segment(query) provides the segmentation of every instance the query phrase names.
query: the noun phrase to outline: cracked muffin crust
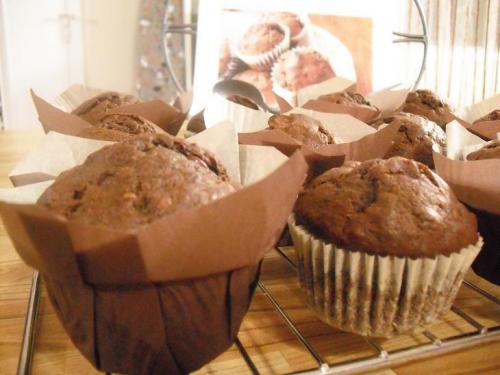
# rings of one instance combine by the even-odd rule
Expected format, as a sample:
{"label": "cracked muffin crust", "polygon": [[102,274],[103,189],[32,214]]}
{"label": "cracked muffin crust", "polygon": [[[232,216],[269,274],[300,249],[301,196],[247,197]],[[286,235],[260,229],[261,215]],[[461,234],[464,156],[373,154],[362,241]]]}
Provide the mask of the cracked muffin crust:
{"label": "cracked muffin crust", "polygon": [[395,113],[394,115],[385,118],[381,121],[386,124],[396,124],[400,126],[392,146],[384,157],[384,159],[396,156],[400,156],[415,160],[425,164],[430,168],[434,169],[433,151],[444,153],[446,146],[446,134],[438,125],[420,116],[407,113]]}
{"label": "cracked muffin crust", "polygon": [[456,197],[447,184],[426,166],[415,161],[399,157],[395,157],[387,160],[375,159],[346,166],[340,171],[331,170],[312,181],[299,196],[294,210],[297,224],[302,225],[317,237],[347,250],[364,252],[375,255],[386,255],[416,257],[434,257],[438,255],[449,255],[477,242],[477,220]]}
{"label": "cracked muffin crust", "polygon": [[271,129],[277,129],[284,132],[301,143],[308,146],[316,148],[323,144],[335,144],[333,136],[321,123],[320,121],[306,115],[293,113],[293,114],[274,115],[269,118],[268,125]]}
{"label": "cracked muffin crust", "polygon": [[88,156],[84,163],[61,174],[39,199],[38,203],[70,220],[76,220],[90,224],[106,226],[110,228],[132,229],[150,222],[177,211],[193,209],[220,198],[234,191],[226,171],[212,154],[195,145],[167,135],[154,134],[132,137],[125,141],[108,146]]}
{"label": "cracked muffin crust", "polygon": [[231,95],[226,98],[226,99],[233,102],[255,110],[259,110],[259,108],[257,104],[252,100],[246,97],[238,95]]}
{"label": "cracked muffin crust", "polygon": [[475,160],[494,159],[500,159],[500,140],[492,140],[494,141],[487,142],[482,148],[467,155],[467,160],[471,161]]}
{"label": "cracked muffin crust", "polygon": [[410,113],[424,117],[444,128],[446,124],[454,119],[450,106],[439,98],[436,94],[429,90],[417,90],[409,93],[405,102],[400,109],[400,111]]}
{"label": "cracked muffin crust", "polygon": [[94,125],[108,112],[121,106],[133,104],[140,102],[139,99],[131,95],[123,94],[116,92],[109,91],[95,97],[83,103],[72,112],[74,114],[80,117],[86,121]]}
{"label": "cracked muffin crust", "polygon": [[141,116],[134,114],[109,114],[102,117],[94,126],[98,128],[117,131],[125,133],[132,135],[136,135],[146,133],[153,134],[157,132],[157,128],[155,124]]}
{"label": "cracked muffin crust", "polygon": [[500,120],[500,109],[495,109],[486,115],[474,121],[473,124],[474,124],[487,121],[496,121]]}

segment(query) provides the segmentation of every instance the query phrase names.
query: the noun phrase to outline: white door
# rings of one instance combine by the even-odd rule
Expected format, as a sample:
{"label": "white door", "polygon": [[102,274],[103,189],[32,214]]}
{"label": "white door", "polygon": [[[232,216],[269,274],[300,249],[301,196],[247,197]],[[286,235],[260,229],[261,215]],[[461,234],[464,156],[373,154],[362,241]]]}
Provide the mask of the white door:
{"label": "white door", "polygon": [[0,82],[4,123],[5,129],[19,129],[39,126],[29,92],[31,88],[44,98],[52,99],[72,83],[83,82],[84,75],[80,0],[0,0],[0,60],[1,78]]}

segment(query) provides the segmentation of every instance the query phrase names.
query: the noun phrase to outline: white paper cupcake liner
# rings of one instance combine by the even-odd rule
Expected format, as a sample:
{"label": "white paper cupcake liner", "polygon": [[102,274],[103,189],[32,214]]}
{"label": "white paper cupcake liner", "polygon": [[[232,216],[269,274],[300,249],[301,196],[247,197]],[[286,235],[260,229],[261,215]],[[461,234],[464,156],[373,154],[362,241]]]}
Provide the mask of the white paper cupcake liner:
{"label": "white paper cupcake liner", "polygon": [[[271,70],[271,77],[272,85],[274,93],[283,99],[287,102],[293,107],[300,106],[297,99],[298,91],[292,91],[283,87],[279,83],[276,78],[276,64],[274,64]],[[309,47],[299,47],[301,46],[289,50],[291,51],[295,51],[299,53],[303,53],[316,52],[322,55],[325,60],[329,61],[330,66],[334,69],[331,59],[326,56],[319,51],[313,48]],[[317,83],[310,86],[310,87],[322,83],[320,82]]]}
{"label": "white paper cupcake liner", "polygon": [[289,227],[297,256],[300,282],[307,295],[308,304],[319,316],[325,322],[340,329],[367,336],[388,337],[409,331],[440,319],[450,308],[461,285],[464,276],[484,242],[480,236],[478,242],[448,256],[440,255],[434,258],[426,258],[412,259],[408,257],[380,256],[345,250],[324,242],[307,232],[305,228],[296,224],[293,215],[289,220]]}
{"label": "white paper cupcake liner", "polygon": [[272,49],[264,53],[256,55],[246,55],[242,53],[236,45],[231,45],[232,54],[244,62],[252,69],[263,71],[268,71],[271,67],[276,59],[290,48],[290,32],[289,28],[285,25],[281,23],[276,23],[280,26],[284,33],[284,39]]}

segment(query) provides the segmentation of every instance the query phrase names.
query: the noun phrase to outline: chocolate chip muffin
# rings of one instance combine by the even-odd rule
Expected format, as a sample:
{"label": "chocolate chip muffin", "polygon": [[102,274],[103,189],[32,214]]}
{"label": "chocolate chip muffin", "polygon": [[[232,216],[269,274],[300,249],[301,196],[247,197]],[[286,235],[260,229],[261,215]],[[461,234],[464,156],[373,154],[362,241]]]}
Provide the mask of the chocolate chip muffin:
{"label": "chocolate chip muffin", "polygon": [[433,151],[444,153],[446,146],[446,134],[441,128],[434,123],[420,116],[407,113],[397,113],[392,116],[384,118],[382,121],[386,124],[394,124],[399,125],[399,130],[393,144],[387,153],[384,158],[390,158],[396,156],[400,156],[418,161],[425,164],[430,168],[434,169]]}
{"label": "chocolate chip muffin", "polygon": [[368,106],[374,109],[374,110],[378,110],[378,108],[374,106],[361,94],[353,92],[337,92],[335,93],[327,94],[319,96],[318,100],[326,101],[335,104],[339,104],[348,106],[363,105]]}
{"label": "chocolate chip muffin", "polygon": [[277,129],[284,132],[301,143],[311,147],[316,148],[324,144],[330,144],[335,143],[333,136],[318,120],[302,114],[297,114],[292,114],[274,115],[268,119],[268,126],[272,129]]}
{"label": "chocolate chip muffin", "polygon": [[[386,160],[378,159],[346,165],[342,168],[331,170],[313,180],[299,196],[289,226],[299,262],[299,273],[302,287],[307,293],[309,303],[324,321],[341,329],[365,335],[385,337],[411,330],[440,318],[449,310],[465,273],[480,249],[482,242],[478,235],[476,218],[456,197],[449,186],[425,165],[402,157],[394,157]],[[411,275],[428,275],[421,278]]]}
{"label": "chocolate chip muffin", "polygon": [[474,121],[473,124],[490,121],[499,121],[500,119],[500,109],[495,109],[486,115]]}
{"label": "chocolate chip muffin", "polygon": [[257,104],[252,100],[246,97],[238,95],[231,95],[226,98],[226,99],[233,102],[255,110],[259,110],[259,108]]}
{"label": "chocolate chip muffin", "polygon": [[82,130],[82,131],[77,134],[78,137],[100,140],[108,141],[117,142],[125,140],[131,136],[131,135],[120,131],[108,129],[99,128],[94,126],[92,126]]}
{"label": "chocolate chip muffin", "polygon": [[167,135],[149,134],[134,137],[122,142],[108,146],[90,155],[82,165],[73,168],[61,174],[39,199],[38,203],[72,220],[119,229],[132,229],[151,222],[174,212],[198,207],[220,198],[234,191],[226,171],[212,155],[198,146]]}
{"label": "chocolate chip muffin", "polygon": [[476,151],[472,152],[467,155],[467,160],[473,160],[496,159],[500,159],[500,140],[494,140],[487,143],[480,149]]}
{"label": "chocolate chip muffin", "polygon": [[93,126],[100,129],[105,129],[117,131],[133,135],[143,134],[146,133],[153,134],[161,130],[152,122],[139,115],[133,114],[109,114],[104,116]]}
{"label": "chocolate chip muffin", "polygon": [[294,92],[308,86],[322,82],[336,76],[327,58],[322,55],[317,51],[308,49],[296,48],[285,53],[277,60],[273,67],[272,74],[273,84],[278,85],[284,89]]}
{"label": "chocolate chip muffin", "polygon": [[134,96],[110,91],[97,96],[83,103],[72,112],[74,114],[80,117],[86,121],[94,125],[108,112],[121,106],[133,104],[140,102],[140,100]]}
{"label": "chocolate chip muffin", "polygon": [[453,120],[454,118],[451,107],[437,96],[436,94],[429,90],[418,90],[409,93],[405,102],[400,109],[401,112],[406,112],[418,115],[426,118],[444,128],[446,124]]}
{"label": "chocolate chip muffin", "polygon": [[291,46],[294,47],[300,43],[304,44],[307,40],[305,25],[302,19],[296,14],[288,12],[279,12],[275,13],[268,14],[268,20],[272,22],[277,22],[286,25],[290,30],[290,34]]}

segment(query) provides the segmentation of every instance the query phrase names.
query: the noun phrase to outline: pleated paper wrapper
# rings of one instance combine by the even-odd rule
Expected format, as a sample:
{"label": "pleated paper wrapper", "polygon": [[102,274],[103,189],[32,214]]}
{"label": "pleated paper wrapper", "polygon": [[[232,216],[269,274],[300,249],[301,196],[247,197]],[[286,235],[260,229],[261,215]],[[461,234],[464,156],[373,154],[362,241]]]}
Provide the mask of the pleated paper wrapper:
{"label": "pleated paper wrapper", "polygon": [[[275,243],[285,225],[305,176],[306,164],[299,152],[288,159],[276,150],[248,145],[240,154],[232,124],[221,124],[218,130],[228,138],[233,131],[233,140],[216,155],[223,159],[233,155],[233,163],[228,166],[231,176],[236,177],[243,171],[245,188],[200,208],[174,213],[135,230],[120,231],[68,221],[36,204],[37,198],[52,181],[48,181],[0,191],[0,212],[6,229],[18,253],[27,264],[40,271],[54,309],[76,347],[98,369],[109,372],[133,374],[183,374],[196,370],[228,348],[235,338],[248,307],[258,278],[260,260]],[[97,141],[57,134],[56,137],[73,138],[71,142],[57,141],[66,147],[53,149],[54,143],[44,143],[40,145],[48,160],[41,160],[44,153],[39,150],[33,151],[39,158],[31,158],[34,183],[41,172],[36,168],[46,168],[41,173],[55,177],[69,165],[52,166],[50,161],[73,154],[75,163],[82,161],[84,155],[103,145]],[[211,134],[200,134],[198,140],[200,144],[222,136],[215,133],[216,126]],[[30,174],[29,164],[24,160],[25,184]],[[262,168],[262,161],[271,160],[267,168]],[[251,168],[252,162],[259,168]]]}
{"label": "pleated paper wrapper", "polygon": [[[82,85],[76,84],[70,87],[55,99],[53,105],[36,95],[32,90],[31,94],[41,123],[45,132],[54,131],[69,135],[77,136],[87,129],[92,127],[92,125],[71,112],[79,106],[91,101],[96,97],[106,92],[106,90],[98,89]],[[142,116],[156,125],[164,131],[172,135],[176,135],[181,127],[186,117],[187,113],[160,100],[154,100],[122,106],[114,109],[106,114],[121,113],[134,114]]]}
{"label": "pleated paper wrapper", "polygon": [[444,316],[450,308],[461,285],[463,278],[482,245],[482,240],[449,256],[440,255],[434,258],[422,258],[412,259],[408,257],[381,256],[346,250],[325,242],[313,236],[302,226],[296,224],[292,215],[288,222],[297,255],[299,275],[301,286],[306,292],[308,304],[325,322],[338,328],[366,336],[387,337],[407,332],[434,322]]}
{"label": "pleated paper wrapper", "polygon": [[474,263],[473,268],[476,273],[494,283],[500,285],[500,235],[500,159],[494,159],[467,161],[466,157],[469,153],[482,147],[487,142],[470,132],[459,123],[455,121],[447,124],[447,157],[440,154],[434,153],[434,160],[437,172],[451,187],[459,199],[473,210],[478,219],[479,230],[484,239],[483,249]]}

